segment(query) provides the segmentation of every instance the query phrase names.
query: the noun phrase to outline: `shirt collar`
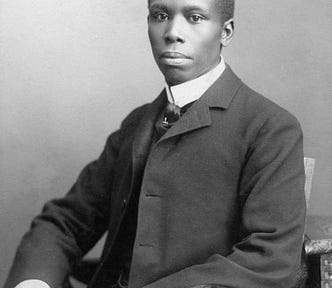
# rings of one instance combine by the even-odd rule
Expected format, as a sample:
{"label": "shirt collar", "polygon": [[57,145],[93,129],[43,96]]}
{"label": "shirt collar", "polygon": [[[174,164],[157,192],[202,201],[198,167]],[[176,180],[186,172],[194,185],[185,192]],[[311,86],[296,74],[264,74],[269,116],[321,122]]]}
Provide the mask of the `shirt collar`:
{"label": "shirt collar", "polygon": [[175,104],[180,107],[182,107],[189,103],[195,101],[201,97],[208,89],[221,75],[225,69],[225,63],[223,57],[221,56],[220,62],[215,68],[199,77],[194,79],[174,86],[169,86],[166,82],[165,87],[168,101]]}

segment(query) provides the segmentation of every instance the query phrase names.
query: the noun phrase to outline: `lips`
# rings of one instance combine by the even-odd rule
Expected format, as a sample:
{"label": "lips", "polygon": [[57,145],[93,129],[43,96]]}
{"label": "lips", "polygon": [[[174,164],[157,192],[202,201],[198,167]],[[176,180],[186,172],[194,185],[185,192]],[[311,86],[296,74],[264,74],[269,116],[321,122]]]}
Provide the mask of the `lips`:
{"label": "lips", "polygon": [[179,67],[188,65],[192,61],[189,57],[184,54],[180,53],[181,52],[165,51],[167,52],[163,52],[160,56],[160,60],[164,65],[169,66]]}
{"label": "lips", "polygon": [[179,52],[165,51],[167,52],[163,52],[160,56],[162,58],[181,59],[187,59],[191,58],[187,56],[186,55]]}

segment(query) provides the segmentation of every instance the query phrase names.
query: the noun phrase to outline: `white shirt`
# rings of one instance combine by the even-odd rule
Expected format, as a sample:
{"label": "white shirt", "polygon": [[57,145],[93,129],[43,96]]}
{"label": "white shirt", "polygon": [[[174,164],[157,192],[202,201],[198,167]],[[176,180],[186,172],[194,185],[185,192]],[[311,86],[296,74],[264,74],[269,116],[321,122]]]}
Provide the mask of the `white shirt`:
{"label": "white shirt", "polygon": [[168,101],[180,107],[182,107],[191,102],[195,101],[201,97],[208,89],[221,75],[225,69],[225,63],[222,55],[219,64],[214,68],[208,72],[194,79],[174,86],[170,86],[166,83],[165,85]]}
{"label": "white shirt", "polygon": [[[223,57],[221,56],[220,62],[215,68],[195,79],[170,87],[166,83],[165,85],[167,96],[169,102],[175,104],[180,107],[182,107],[191,102],[195,101],[201,97],[206,91],[221,75],[225,69],[225,63]],[[15,288],[49,288],[51,287],[42,280],[34,279],[30,279],[22,282],[18,284]]]}

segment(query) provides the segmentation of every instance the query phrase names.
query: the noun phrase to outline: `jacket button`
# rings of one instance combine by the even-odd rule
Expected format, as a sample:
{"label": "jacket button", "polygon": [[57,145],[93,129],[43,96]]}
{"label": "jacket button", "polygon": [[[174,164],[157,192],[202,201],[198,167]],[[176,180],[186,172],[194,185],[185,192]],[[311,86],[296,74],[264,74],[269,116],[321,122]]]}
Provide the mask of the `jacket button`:
{"label": "jacket button", "polygon": [[127,199],[123,199],[122,204],[122,209],[124,209],[127,205]]}

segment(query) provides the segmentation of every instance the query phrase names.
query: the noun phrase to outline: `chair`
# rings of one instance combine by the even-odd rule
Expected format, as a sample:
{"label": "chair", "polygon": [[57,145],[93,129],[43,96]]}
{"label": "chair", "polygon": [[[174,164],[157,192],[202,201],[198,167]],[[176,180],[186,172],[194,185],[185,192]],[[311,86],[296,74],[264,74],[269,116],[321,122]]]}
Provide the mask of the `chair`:
{"label": "chair", "polygon": [[[296,280],[296,284],[291,288],[332,288],[332,240],[327,239],[322,241],[312,240],[306,235],[304,235],[303,249],[301,267]],[[98,264],[98,259],[84,259],[74,270],[70,279],[70,281],[72,288],[85,288],[85,283],[89,282],[97,268]],[[315,163],[315,159],[304,157],[304,163],[306,180],[305,183],[305,195],[307,206],[308,208],[309,202]]]}
{"label": "chair", "polygon": [[[308,275],[304,288],[332,288],[332,239],[319,239],[321,240],[310,239],[309,234],[310,229],[306,229],[307,235],[306,233],[304,239],[305,261]],[[305,192],[307,207],[309,204],[312,180],[315,163],[315,159],[311,158],[305,158],[304,160],[306,180],[305,185]],[[312,230],[316,226],[323,222],[326,222],[325,228],[330,230],[324,236],[332,237],[332,218],[308,215],[306,221],[306,226]],[[319,227],[321,234],[324,234],[323,228]]]}

